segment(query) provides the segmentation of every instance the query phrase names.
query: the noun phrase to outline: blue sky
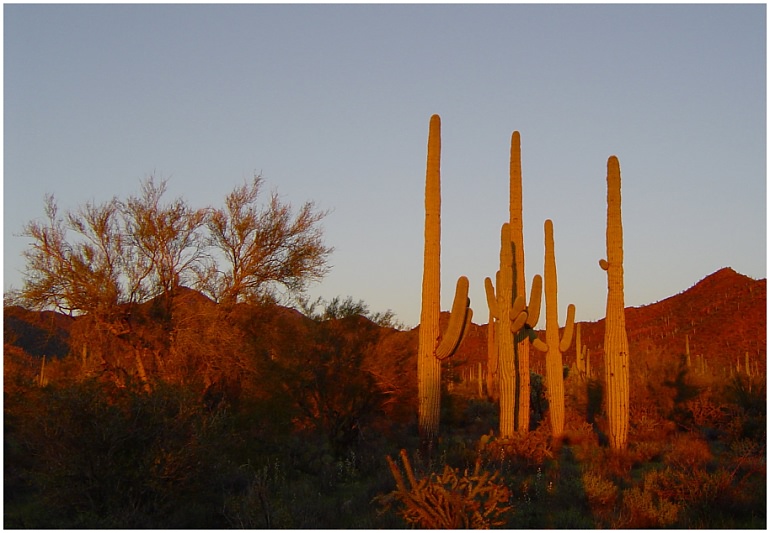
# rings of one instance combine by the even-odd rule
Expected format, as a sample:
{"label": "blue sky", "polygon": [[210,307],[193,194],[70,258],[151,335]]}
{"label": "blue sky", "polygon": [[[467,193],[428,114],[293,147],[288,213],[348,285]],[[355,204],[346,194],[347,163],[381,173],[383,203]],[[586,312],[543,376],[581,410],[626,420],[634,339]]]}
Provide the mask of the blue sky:
{"label": "blue sky", "polygon": [[256,172],[294,206],[310,200],[331,212],[324,222],[326,244],[334,247],[331,274],[309,291],[312,297],[348,296],[365,301],[374,312],[392,309],[403,323],[415,326],[419,320],[423,241],[423,199],[428,121],[433,112],[442,116],[442,308],[449,309],[457,276],[468,275],[476,323],[488,320],[482,280],[498,269],[500,225],[507,220],[509,142],[514,129],[522,136],[526,278],[543,271],[543,221],[554,220],[561,321],[568,303],[576,304],[578,321],[604,317],[607,275],[596,264],[605,254],[606,158],[618,155],[623,179],[626,305],[641,306],[678,293],[723,266],[755,278],[766,278],[766,5],[209,5],[4,5],[4,289],[21,286],[26,240],[18,236],[25,222],[43,215],[43,195],[53,192],[62,208],[138,193],[140,181],[150,175],[169,179],[169,198],[183,196],[192,206],[221,205],[226,194]]}

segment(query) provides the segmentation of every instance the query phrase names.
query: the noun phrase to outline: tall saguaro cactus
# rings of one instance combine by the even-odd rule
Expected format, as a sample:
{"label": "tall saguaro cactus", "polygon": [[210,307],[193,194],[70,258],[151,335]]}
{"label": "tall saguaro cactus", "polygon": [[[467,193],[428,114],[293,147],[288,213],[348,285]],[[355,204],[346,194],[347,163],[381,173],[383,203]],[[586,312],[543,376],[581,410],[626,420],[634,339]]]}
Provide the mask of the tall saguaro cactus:
{"label": "tall saguaro cactus", "polygon": [[[512,348],[507,339],[498,339],[498,373],[500,385],[501,436],[511,436],[514,431],[525,433],[529,431],[530,413],[530,368],[529,345],[533,330],[539,318],[542,281],[539,276],[535,276],[525,324],[513,333]],[[526,289],[524,255],[522,174],[520,133],[514,130],[511,137],[509,172],[509,204],[508,241],[502,246],[511,246],[513,251],[510,266],[503,266],[503,252],[501,248],[501,271],[512,271],[511,290],[511,297],[506,306],[512,305],[519,296],[522,303],[526,301]],[[498,296],[492,295],[492,300],[500,300],[501,287],[498,280]],[[491,281],[487,281],[488,300],[490,300]],[[503,322],[503,329],[508,330],[507,322]],[[507,357],[511,361],[503,361]]]}
{"label": "tall saguaro cactus", "polygon": [[472,316],[472,312],[469,308],[468,290],[469,280],[463,276],[458,279],[452,311],[446,331],[442,336],[439,323],[440,315],[440,222],[441,205],[440,182],[440,154],[441,150],[440,117],[434,114],[430,120],[427,161],[425,197],[425,239],[421,318],[418,339],[418,407],[420,435],[424,446],[429,449],[437,438],[439,426],[442,360],[453,355],[462,339]]}
{"label": "tall saguaro cactus", "polygon": [[601,268],[607,272],[608,286],[606,310],[604,350],[607,408],[610,447],[617,450],[625,449],[627,443],[629,420],[629,364],[628,341],[625,321],[624,300],[623,239],[621,208],[621,183],[620,166],[617,157],[611,156],[607,163],[607,216],[606,239],[607,258],[599,261]]}
{"label": "tall saguaro cactus", "polygon": [[[523,195],[520,132],[514,131],[511,137],[509,168],[509,209],[510,235],[514,248],[514,294],[526,298],[525,263],[523,229]],[[530,365],[529,348],[530,344],[529,335],[520,335],[515,339],[516,343],[514,355],[515,359],[517,380],[516,403],[516,425],[519,432],[524,433],[528,432],[530,419]],[[540,300],[541,296],[538,291],[537,298],[537,309],[538,313],[534,314],[530,308],[527,322],[527,332],[537,324],[539,317]]]}
{"label": "tall saguaro cactus", "polygon": [[571,344],[574,326],[575,306],[571,303],[567,309],[567,318],[562,338],[559,334],[557,291],[558,293],[557,274],[554,246],[553,225],[551,220],[546,220],[544,225],[545,235],[545,257],[544,276],[546,311],[546,343],[536,340],[532,342],[536,349],[546,352],[546,387],[549,406],[551,430],[554,437],[558,437],[562,435],[564,428],[565,410],[563,364],[562,353],[566,351]]}
{"label": "tall saguaro cactus", "polygon": [[[517,409],[522,410],[521,399],[521,380],[516,367],[516,352],[520,337],[527,335],[527,331],[532,331],[527,324],[531,321],[536,323],[539,316],[540,308],[542,282],[540,276],[534,276],[532,287],[530,305],[526,307],[525,298],[522,294],[514,294],[514,278],[516,277],[514,263],[514,247],[510,238],[510,224],[504,223],[501,229],[500,269],[497,274],[496,290],[490,278],[485,278],[486,295],[491,317],[496,319],[495,337],[497,341],[497,345],[500,406],[500,436],[504,438],[512,437],[516,431]],[[519,427],[519,432],[529,430]]]}

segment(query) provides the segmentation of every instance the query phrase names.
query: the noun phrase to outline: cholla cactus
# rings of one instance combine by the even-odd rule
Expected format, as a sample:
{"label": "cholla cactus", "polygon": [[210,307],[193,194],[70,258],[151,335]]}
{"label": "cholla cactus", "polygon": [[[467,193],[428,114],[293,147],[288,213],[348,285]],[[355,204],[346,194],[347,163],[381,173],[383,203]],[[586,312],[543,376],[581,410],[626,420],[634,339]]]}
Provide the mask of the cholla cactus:
{"label": "cholla cactus", "polygon": [[567,318],[563,334],[560,339],[559,331],[557,299],[557,275],[554,246],[553,225],[551,220],[546,220],[544,225],[545,233],[545,269],[546,333],[546,343],[536,339],[533,344],[536,349],[546,352],[546,388],[549,405],[551,429],[553,436],[558,437],[562,435],[564,428],[565,413],[563,363],[562,353],[568,349],[571,343],[574,325],[575,305],[569,304],[567,311]]}
{"label": "cholla cactus", "polygon": [[462,339],[472,316],[472,312],[469,308],[468,290],[469,284],[467,277],[459,277],[449,324],[443,335],[440,330],[440,220],[441,205],[440,184],[440,158],[441,144],[439,115],[432,115],[430,122],[427,162],[425,198],[425,241],[421,320],[418,338],[418,370],[419,428],[424,447],[430,450],[438,435],[440,410],[441,370],[442,360],[454,354]]}
{"label": "cholla cactus", "polygon": [[481,467],[481,459],[476,460],[474,471],[465,470],[462,474],[447,465],[441,474],[434,474],[418,479],[411,465],[406,450],[401,450],[400,456],[403,462],[406,481],[397,463],[390,456],[386,457],[391,472],[396,482],[396,490],[377,499],[387,507],[399,500],[404,507],[398,512],[410,526],[426,529],[486,529],[505,525],[504,515],[512,509],[509,503],[511,495],[509,489],[500,481],[498,472],[491,473],[483,471]]}
{"label": "cholla cactus", "polygon": [[607,258],[600,260],[600,267],[607,272],[608,286],[605,327],[604,356],[607,408],[610,446],[614,449],[619,450],[626,449],[629,423],[629,364],[628,341],[625,321],[624,298],[623,243],[621,207],[621,179],[619,161],[614,155],[607,160],[607,221],[606,236]]}

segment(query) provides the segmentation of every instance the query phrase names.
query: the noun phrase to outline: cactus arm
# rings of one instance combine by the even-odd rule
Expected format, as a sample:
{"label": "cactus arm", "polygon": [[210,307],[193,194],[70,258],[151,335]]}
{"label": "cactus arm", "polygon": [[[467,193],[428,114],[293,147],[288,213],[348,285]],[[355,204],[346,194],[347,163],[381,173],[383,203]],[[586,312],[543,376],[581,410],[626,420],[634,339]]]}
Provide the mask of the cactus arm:
{"label": "cactus arm", "polygon": [[533,278],[530,297],[530,302],[527,310],[528,316],[527,323],[530,327],[534,327],[538,322],[540,314],[542,297],[542,277],[536,274]]}
{"label": "cactus arm", "polygon": [[515,298],[511,311],[510,318],[511,316],[511,330],[514,334],[523,328],[527,321],[528,314],[526,310],[526,301],[524,297],[520,295]]}
{"label": "cactus arm", "polygon": [[468,315],[473,313],[469,309],[469,301],[468,296],[469,282],[467,277],[461,276],[457,282],[455,296],[448,326],[436,350],[435,355],[440,361],[454,354],[464,336],[470,318]]}
{"label": "cactus arm", "polygon": [[548,350],[548,345],[537,337],[534,337],[531,341],[532,345],[538,350],[542,352],[547,352]]}
{"label": "cactus arm", "polygon": [[495,293],[495,289],[490,278],[488,276],[485,280],[485,291],[488,305],[490,313],[493,318],[499,319],[499,307],[497,303],[497,297]]}
{"label": "cactus arm", "polygon": [[563,354],[570,347],[572,340],[574,328],[575,307],[574,304],[569,304],[567,311],[567,317],[565,327],[561,341],[559,347],[560,350]]}

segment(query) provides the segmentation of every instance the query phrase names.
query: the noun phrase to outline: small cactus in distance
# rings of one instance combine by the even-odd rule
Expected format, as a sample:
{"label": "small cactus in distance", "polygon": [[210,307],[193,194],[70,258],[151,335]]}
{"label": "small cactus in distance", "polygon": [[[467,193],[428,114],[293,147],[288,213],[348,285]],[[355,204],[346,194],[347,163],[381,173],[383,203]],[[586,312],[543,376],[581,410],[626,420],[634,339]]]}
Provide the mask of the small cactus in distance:
{"label": "small cactus in distance", "polygon": [[37,378],[37,382],[38,386],[42,388],[48,386],[48,378],[45,371],[46,361],[46,357],[44,354],[41,361],[41,367],[40,372]]}
{"label": "small cactus in distance", "polygon": [[582,381],[584,381],[590,378],[590,356],[588,347],[582,344],[581,329],[581,323],[576,323],[575,327],[576,345],[576,366],[578,375]]}

